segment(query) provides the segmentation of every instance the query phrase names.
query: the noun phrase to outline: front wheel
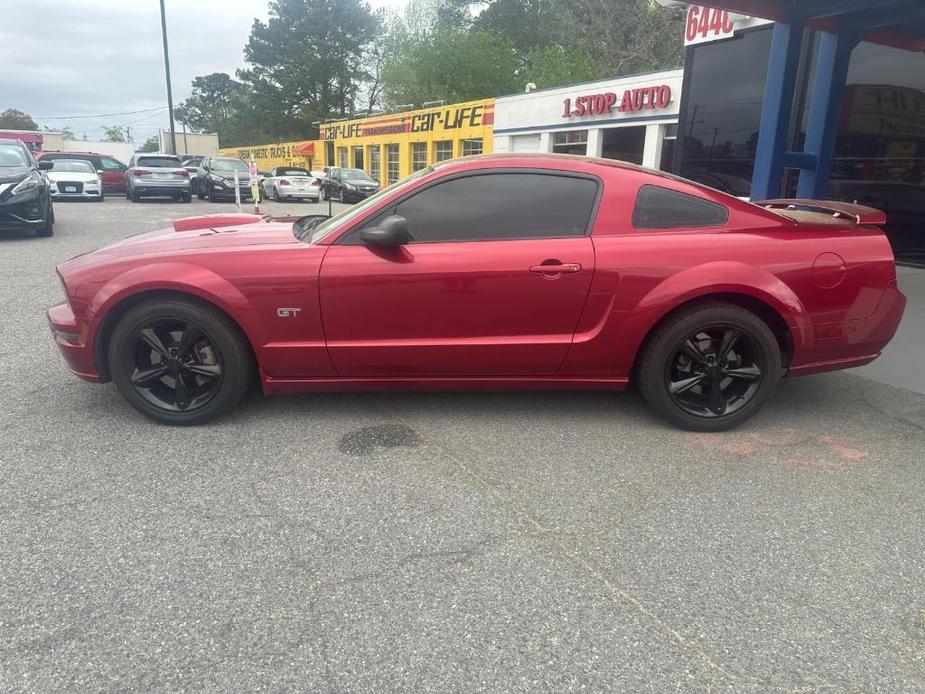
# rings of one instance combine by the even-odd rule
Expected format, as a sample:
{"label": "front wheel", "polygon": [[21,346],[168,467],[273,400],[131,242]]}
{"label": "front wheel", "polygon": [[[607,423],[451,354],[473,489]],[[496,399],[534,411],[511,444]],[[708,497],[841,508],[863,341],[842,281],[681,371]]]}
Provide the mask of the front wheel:
{"label": "front wheel", "polygon": [[254,377],[254,361],[246,341],[236,324],[223,313],[208,305],[186,300],[156,300],[143,303],[128,312],[116,326],[109,347],[109,362],[112,378],[123,397],[141,413],[158,422],[174,425],[195,425],[214,419],[236,405],[245,394]]}
{"label": "front wheel", "polygon": [[754,313],[737,305],[721,303],[711,303],[691,307],[674,315],[657,328],[644,347],[637,371],[640,390],[651,407],[673,424],[692,431],[713,432],[731,429],[751,418],[763,405],[778,385],[782,372],[780,348],[774,335],[766,323]]}

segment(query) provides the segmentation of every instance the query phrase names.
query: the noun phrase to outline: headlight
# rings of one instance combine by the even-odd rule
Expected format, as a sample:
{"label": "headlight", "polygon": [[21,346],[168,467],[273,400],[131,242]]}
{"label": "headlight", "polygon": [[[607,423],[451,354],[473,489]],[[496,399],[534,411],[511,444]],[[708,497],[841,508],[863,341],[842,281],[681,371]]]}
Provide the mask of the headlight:
{"label": "headlight", "polygon": [[209,174],[209,177],[212,181],[217,182],[224,182],[224,178],[215,174]]}
{"label": "headlight", "polygon": [[348,183],[344,183],[344,187],[349,190],[355,190],[357,189],[355,185]]}
{"label": "headlight", "polygon": [[29,191],[39,187],[39,181],[35,178],[30,176],[22,181],[13,188],[12,193],[13,195]]}

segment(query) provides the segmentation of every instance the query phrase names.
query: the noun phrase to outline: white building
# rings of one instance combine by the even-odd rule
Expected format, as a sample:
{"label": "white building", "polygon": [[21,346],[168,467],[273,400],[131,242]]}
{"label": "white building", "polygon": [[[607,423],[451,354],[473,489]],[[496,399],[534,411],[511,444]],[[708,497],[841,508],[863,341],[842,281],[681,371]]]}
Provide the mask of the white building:
{"label": "white building", "polygon": [[674,69],[529,92],[497,98],[495,103],[494,152],[558,152],[619,159],[658,169],[670,169],[676,135],[683,75],[683,69]]}

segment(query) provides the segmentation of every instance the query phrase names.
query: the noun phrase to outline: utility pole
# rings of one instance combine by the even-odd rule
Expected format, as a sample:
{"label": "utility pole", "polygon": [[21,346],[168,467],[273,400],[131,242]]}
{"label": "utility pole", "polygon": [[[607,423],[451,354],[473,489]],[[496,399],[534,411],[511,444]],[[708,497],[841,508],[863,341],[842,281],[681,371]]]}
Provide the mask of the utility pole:
{"label": "utility pole", "polygon": [[177,153],[172,95],[168,47],[165,8],[164,0],[160,0],[160,9],[162,29],[163,47],[166,79],[170,132],[170,141],[172,149],[171,153],[176,155]]}

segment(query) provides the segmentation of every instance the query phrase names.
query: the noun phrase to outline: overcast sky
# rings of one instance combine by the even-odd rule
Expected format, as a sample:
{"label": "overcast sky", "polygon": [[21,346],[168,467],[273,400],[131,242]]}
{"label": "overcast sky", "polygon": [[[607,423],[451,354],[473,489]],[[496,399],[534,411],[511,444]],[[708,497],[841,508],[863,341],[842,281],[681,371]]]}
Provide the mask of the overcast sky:
{"label": "overcast sky", "polygon": [[[54,129],[69,125],[79,138],[85,131],[90,140],[101,138],[103,125],[130,125],[135,143],[141,143],[161,126],[167,127],[166,96],[158,0],[30,0],[26,2],[4,2],[0,17],[0,111],[13,107],[30,114],[41,125]],[[267,19],[267,0],[166,0],[166,6],[174,101],[175,105],[187,97],[193,77],[214,72],[232,73],[243,64],[243,50],[254,18]],[[161,109],[132,114],[95,118],[61,118],[146,110]],[[374,0],[373,7],[400,6],[402,0]]]}

